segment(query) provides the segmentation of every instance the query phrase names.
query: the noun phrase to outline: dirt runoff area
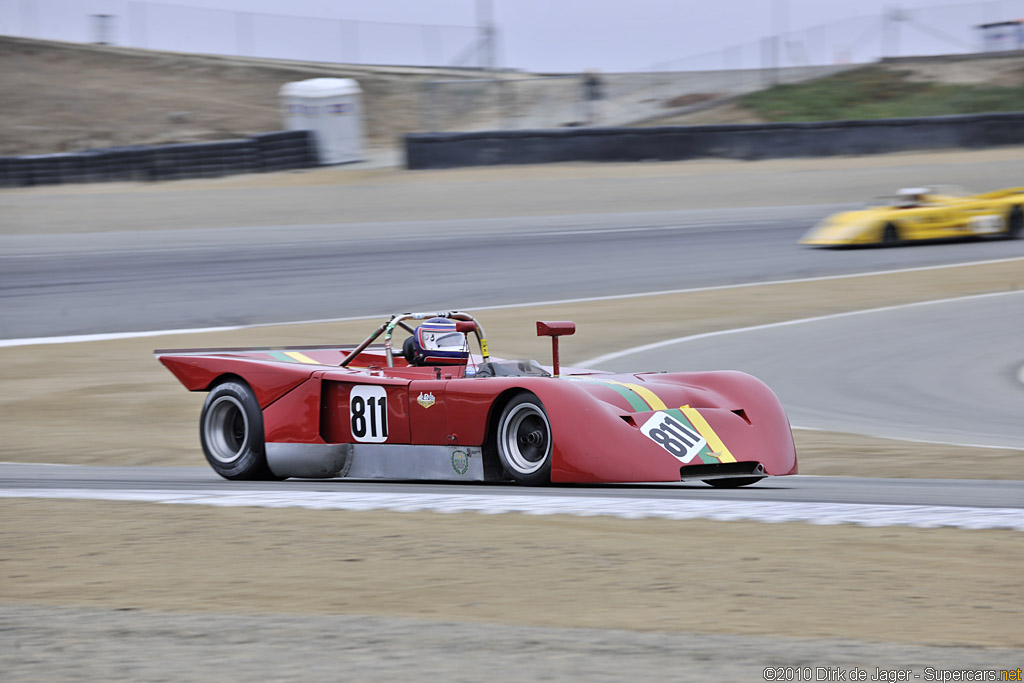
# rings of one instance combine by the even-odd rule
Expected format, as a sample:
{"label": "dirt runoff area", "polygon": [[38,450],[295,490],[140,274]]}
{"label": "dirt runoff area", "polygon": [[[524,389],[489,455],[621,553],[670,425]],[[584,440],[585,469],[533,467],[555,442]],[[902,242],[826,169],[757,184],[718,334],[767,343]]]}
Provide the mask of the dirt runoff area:
{"label": "dirt runoff area", "polygon": [[768,666],[908,669],[1017,668],[1024,654],[1018,599],[1024,549],[1017,532],[843,527],[595,518],[335,512],[19,500],[2,502],[4,562],[0,566],[0,661],[6,681],[89,680],[442,680],[759,681]]}

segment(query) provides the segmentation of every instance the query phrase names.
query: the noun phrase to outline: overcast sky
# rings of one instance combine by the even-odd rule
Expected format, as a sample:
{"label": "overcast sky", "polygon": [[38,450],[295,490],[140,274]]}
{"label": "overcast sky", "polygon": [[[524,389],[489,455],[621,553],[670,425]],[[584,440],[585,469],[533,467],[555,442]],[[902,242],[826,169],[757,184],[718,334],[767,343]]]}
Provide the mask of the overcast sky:
{"label": "overcast sky", "polygon": [[[952,4],[926,0],[860,0],[856,3],[831,0],[463,0],[190,0],[149,3],[142,0],[0,0],[0,32],[87,41],[94,30],[88,15],[103,13],[116,16],[113,42],[123,44],[146,42],[148,47],[227,52],[272,52],[284,49],[274,41],[312,50],[313,43],[331,43],[331,50],[295,58],[388,62],[448,61],[468,48],[475,34],[468,29],[427,32],[364,25],[343,49],[341,23],[274,19],[259,14],[287,15],[338,20],[475,27],[481,8],[491,8],[499,37],[498,59],[501,66],[538,71],[577,71],[594,67],[608,71],[639,70],[674,61],[682,68],[746,66],[751,59],[760,59],[762,38],[780,32],[797,32],[785,49],[791,60],[819,63],[873,58],[883,47],[880,18],[887,7],[909,9],[912,23],[903,23],[889,46],[902,54],[963,51],[980,44],[973,24],[1024,17],[1024,0],[984,0]],[[252,19],[238,20],[238,14],[188,11],[171,5],[245,12]],[[687,63],[690,56],[730,49],[709,59],[707,66]],[[268,37],[276,25],[284,38]],[[827,28],[799,33],[805,28],[823,25]]]}

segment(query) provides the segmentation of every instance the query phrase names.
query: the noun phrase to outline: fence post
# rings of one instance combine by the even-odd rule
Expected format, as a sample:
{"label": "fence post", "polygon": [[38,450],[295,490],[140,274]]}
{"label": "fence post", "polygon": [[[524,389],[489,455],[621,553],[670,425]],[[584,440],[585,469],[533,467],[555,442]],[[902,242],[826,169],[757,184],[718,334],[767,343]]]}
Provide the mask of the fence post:
{"label": "fence post", "polygon": [[108,14],[93,14],[95,33],[95,44],[100,45],[109,45],[113,44],[112,37],[112,31],[114,15]]}
{"label": "fence post", "polygon": [[772,36],[761,39],[761,62],[762,84],[768,87],[776,85],[778,81],[778,46],[779,40],[778,36]]}
{"label": "fence post", "polygon": [[487,72],[493,72],[496,68],[496,56],[494,36],[495,32],[493,21],[493,0],[477,0],[477,24],[480,32],[481,52],[481,69]]}

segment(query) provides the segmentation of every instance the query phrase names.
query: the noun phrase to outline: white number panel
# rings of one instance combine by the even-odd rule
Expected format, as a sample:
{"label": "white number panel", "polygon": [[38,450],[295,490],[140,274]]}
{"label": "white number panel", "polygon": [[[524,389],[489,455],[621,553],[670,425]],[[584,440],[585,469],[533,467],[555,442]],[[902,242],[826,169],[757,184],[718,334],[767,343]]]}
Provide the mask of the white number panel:
{"label": "white number panel", "polygon": [[998,215],[984,215],[970,218],[970,229],[975,234],[992,234],[1001,232],[1005,229],[1002,217]]}
{"label": "white number panel", "polygon": [[388,413],[386,388],[379,386],[357,386],[352,387],[349,398],[350,412],[350,423],[352,435],[355,441],[367,443],[382,443],[387,441],[388,435],[387,417]]}
{"label": "white number panel", "polygon": [[641,426],[641,432],[663,447],[667,451],[684,463],[689,463],[702,449],[706,444],[706,440],[694,430],[665,412],[657,412]]}

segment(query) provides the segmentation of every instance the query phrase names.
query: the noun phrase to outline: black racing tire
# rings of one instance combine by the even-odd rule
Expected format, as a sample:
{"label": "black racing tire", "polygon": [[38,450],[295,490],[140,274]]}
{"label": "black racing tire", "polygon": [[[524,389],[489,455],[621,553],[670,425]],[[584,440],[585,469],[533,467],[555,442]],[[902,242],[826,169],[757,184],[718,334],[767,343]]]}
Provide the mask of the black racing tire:
{"label": "black racing tire", "polygon": [[221,477],[233,480],[252,480],[275,479],[268,467],[265,454],[264,428],[261,410],[252,388],[240,380],[227,380],[218,384],[209,392],[200,417],[200,437],[203,450],[209,464]]}
{"label": "black racing tire", "polygon": [[504,408],[499,419],[495,440],[500,461],[505,470],[519,485],[549,485],[552,465],[552,436],[550,424],[544,406],[537,396],[527,391],[523,391],[513,397]]}
{"label": "black racing tire", "polygon": [[1020,236],[1024,222],[1024,214],[1020,205],[1015,205],[1007,215],[1006,239],[1016,239]]}
{"label": "black racing tire", "polygon": [[704,480],[705,483],[716,488],[736,488],[751,485],[761,481],[765,477],[758,477],[736,477],[717,479]]}
{"label": "black racing tire", "polygon": [[882,244],[889,246],[897,245],[901,242],[900,233],[898,228],[894,223],[890,222],[883,227],[881,240]]}

